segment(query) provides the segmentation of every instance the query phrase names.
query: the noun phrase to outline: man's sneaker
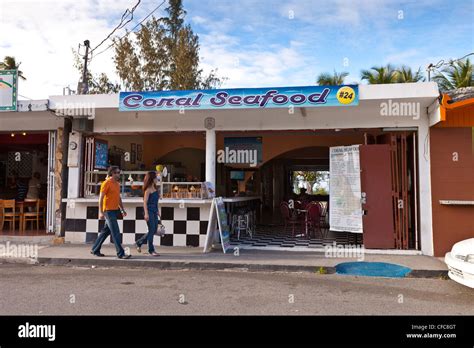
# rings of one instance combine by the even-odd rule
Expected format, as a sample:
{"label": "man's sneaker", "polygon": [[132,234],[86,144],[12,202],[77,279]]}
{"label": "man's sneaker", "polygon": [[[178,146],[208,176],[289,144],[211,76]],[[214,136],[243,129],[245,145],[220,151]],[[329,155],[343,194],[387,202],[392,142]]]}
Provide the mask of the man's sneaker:
{"label": "man's sneaker", "polygon": [[104,257],[105,255],[99,252],[95,252],[91,250],[91,251],[90,253],[95,256],[100,257]]}
{"label": "man's sneaker", "polygon": [[131,258],[131,255],[122,255],[117,257],[120,259],[127,259]]}

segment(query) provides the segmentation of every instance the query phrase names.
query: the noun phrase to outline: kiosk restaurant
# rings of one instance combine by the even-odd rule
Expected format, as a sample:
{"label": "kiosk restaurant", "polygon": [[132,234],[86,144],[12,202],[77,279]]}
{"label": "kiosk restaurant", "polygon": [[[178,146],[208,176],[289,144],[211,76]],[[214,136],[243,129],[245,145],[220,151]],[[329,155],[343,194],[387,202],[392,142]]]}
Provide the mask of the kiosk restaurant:
{"label": "kiosk restaurant", "polygon": [[327,244],[362,245],[367,249],[392,250],[402,253],[433,254],[428,128],[439,121],[438,87],[434,82],[406,84],[323,86],[145,92],[125,92],[113,95],[81,95],[50,97],[50,108],[68,114],[68,108],[93,108],[94,115],[76,115],[78,120],[70,136],[69,159],[69,178],[65,240],[74,243],[93,243],[103,225],[98,219],[98,193],[108,165],[118,165],[121,169],[122,198],[127,215],[120,223],[122,243],[131,245],[148,230],[143,215],[142,182],[147,170],[160,170],[161,176],[159,207],[167,235],[155,238],[158,245],[204,247],[214,197],[222,197],[225,205],[232,247],[295,250],[321,249]]}

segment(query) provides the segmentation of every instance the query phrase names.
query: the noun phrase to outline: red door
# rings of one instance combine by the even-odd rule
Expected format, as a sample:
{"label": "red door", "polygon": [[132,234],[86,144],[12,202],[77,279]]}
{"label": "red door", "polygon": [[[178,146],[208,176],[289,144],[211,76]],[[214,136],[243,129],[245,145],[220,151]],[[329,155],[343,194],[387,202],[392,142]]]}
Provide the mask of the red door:
{"label": "red door", "polygon": [[364,247],[370,249],[391,249],[395,248],[392,199],[391,164],[390,146],[385,144],[375,145],[360,145],[360,152],[361,183],[362,197],[362,209],[364,210],[363,221],[363,235]]}

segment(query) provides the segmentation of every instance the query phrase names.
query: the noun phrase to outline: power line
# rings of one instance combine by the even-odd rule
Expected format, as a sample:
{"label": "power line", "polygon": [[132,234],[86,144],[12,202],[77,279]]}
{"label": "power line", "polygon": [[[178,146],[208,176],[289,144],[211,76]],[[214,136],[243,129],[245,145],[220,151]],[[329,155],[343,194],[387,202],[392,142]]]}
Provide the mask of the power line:
{"label": "power line", "polygon": [[443,59],[439,61],[435,64],[430,63],[427,68],[428,76],[428,81],[430,81],[430,76],[432,71],[437,71],[440,73],[441,73],[440,68],[445,65],[452,65],[456,62],[457,62],[461,61],[469,56],[474,55],[474,51],[473,53],[466,54],[466,55],[462,57],[457,59],[453,59],[446,62]]}
{"label": "power line", "polygon": [[[144,18],[128,32],[126,34],[119,38],[119,41],[123,39],[123,38],[127,36],[131,33],[137,28],[147,19],[163,5],[166,1],[167,0],[164,0],[155,8]],[[111,44],[106,48],[98,53],[94,56],[95,57],[103,53],[116,44],[114,42]],[[91,57],[91,61],[92,59],[93,57]]]}
{"label": "power line", "polygon": [[[139,1],[133,6],[131,10],[127,9],[126,9],[122,15],[120,22],[105,39],[104,39],[95,47],[91,50],[91,54],[106,41],[114,34],[114,32],[122,28],[131,21],[133,20],[133,14],[135,10],[138,6],[140,4],[141,0],[137,0]],[[125,22],[123,21],[129,16],[131,17]]]}

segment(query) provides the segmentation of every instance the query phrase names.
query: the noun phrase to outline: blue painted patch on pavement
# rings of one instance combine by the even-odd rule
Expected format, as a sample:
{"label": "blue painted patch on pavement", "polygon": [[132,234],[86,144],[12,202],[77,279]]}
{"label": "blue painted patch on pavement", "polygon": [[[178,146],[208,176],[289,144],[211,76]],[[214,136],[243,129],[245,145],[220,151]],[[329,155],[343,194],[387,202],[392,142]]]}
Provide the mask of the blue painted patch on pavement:
{"label": "blue painted patch on pavement", "polygon": [[350,275],[378,277],[390,277],[399,278],[404,277],[411,272],[411,269],[400,265],[380,262],[347,262],[336,265],[336,273],[339,274]]}

